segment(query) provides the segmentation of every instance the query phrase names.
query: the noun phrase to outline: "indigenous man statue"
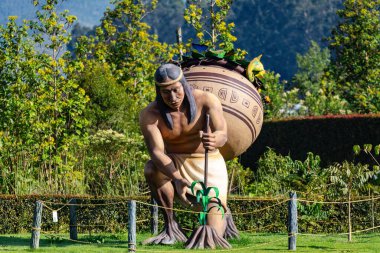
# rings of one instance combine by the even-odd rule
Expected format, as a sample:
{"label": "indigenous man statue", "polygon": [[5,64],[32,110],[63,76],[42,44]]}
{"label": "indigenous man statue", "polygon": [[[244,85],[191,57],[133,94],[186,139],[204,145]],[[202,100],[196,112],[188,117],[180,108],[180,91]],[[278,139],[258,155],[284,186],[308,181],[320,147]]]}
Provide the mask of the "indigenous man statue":
{"label": "indigenous man statue", "polygon": [[[156,90],[156,99],[140,112],[140,125],[151,159],[147,162],[144,172],[153,197],[163,208],[165,224],[164,230],[157,236],[146,240],[144,244],[173,244],[178,241],[185,242],[187,239],[181,228],[175,219],[172,209],[175,195],[186,206],[198,211],[200,210],[189,187],[194,180],[204,180],[204,159],[205,149],[208,149],[208,186],[216,186],[219,190],[219,198],[223,206],[227,208],[227,191],[228,177],[225,162],[218,149],[224,145],[227,140],[227,125],[224,118],[221,104],[217,97],[211,93],[191,88],[186,81],[181,69],[173,64],[164,64],[158,68],[155,74]],[[221,212],[216,208],[212,208],[207,218],[207,225],[211,227],[217,235],[223,238],[226,228],[226,218],[216,214]],[[210,114],[210,127],[206,131],[204,130],[206,114]]]}

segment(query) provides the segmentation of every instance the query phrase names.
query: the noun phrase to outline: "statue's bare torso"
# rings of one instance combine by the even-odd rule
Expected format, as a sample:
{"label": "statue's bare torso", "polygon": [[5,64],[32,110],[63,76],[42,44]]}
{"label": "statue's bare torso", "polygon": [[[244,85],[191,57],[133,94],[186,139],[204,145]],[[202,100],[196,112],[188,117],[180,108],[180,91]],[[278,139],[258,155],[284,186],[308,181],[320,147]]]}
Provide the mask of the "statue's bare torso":
{"label": "statue's bare torso", "polygon": [[213,107],[214,103],[219,103],[212,94],[198,90],[193,90],[193,94],[196,102],[197,109],[197,113],[193,122],[189,123],[188,114],[188,108],[182,108],[182,110],[170,112],[173,122],[173,129],[170,129],[166,124],[162,118],[157,105],[157,102],[153,102],[147,107],[143,113],[143,117],[150,117],[150,122],[155,124],[159,130],[164,144],[166,153],[204,153],[205,150],[200,139],[200,131],[204,130],[203,128],[205,121],[205,114]]}

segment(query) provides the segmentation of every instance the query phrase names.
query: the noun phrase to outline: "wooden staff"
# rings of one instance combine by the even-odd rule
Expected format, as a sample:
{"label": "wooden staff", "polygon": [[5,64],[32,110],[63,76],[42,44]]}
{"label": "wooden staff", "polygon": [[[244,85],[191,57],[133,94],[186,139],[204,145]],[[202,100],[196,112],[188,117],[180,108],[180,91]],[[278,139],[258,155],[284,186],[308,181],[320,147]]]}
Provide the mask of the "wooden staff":
{"label": "wooden staff", "polygon": [[[204,184],[206,189],[207,189],[208,169],[208,150],[209,149],[205,148],[205,162],[204,169],[205,167],[204,172]],[[209,126],[210,122],[210,118],[209,114],[206,114],[206,127],[205,132],[208,133]]]}

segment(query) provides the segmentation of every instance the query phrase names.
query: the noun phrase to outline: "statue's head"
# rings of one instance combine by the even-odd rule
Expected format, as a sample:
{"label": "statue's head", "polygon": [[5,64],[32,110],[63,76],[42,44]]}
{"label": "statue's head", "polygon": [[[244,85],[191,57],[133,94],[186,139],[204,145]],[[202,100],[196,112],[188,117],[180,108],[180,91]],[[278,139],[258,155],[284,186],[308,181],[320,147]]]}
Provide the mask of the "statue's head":
{"label": "statue's head", "polygon": [[161,115],[170,129],[174,128],[171,116],[169,111],[177,110],[181,108],[181,106],[188,106],[188,115],[189,123],[193,121],[195,117],[197,110],[191,86],[187,83],[182,71],[181,68],[173,64],[168,63],[162,65],[157,69],[155,73],[156,91],[156,99]]}

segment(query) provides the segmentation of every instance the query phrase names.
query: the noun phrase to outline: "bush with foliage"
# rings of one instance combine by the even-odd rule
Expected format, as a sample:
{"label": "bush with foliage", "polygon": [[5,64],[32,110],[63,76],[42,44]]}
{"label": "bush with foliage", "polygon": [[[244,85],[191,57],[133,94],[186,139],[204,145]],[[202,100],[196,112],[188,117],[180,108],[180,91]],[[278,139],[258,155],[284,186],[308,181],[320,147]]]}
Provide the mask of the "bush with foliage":
{"label": "bush with foliage", "polygon": [[132,120],[134,119],[131,115],[135,114],[134,102],[129,98],[123,87],[119,84],[114,76],[108,63],[103,63],[95,61],[88,65],[88,68],[78,76],[81,87],[86,91],[86,95],[90,98],[85,110],[85,116],[89,123],[89,132],[93,133],[98,130],[110,128],[123,133],[127,129],[133,129],[130,125]]}
{"label": "bush with foliage", "polygon": [[288,156],[277,155],[274,150],[269,149],[258,161],[258,167],[254,174],[254,178],[250,188],[250,195],[267,196],[271,195],[273,196],[285,194],[291,191],[301,192],[304,194],[320,193],[325,191],[323,187],[326,187],[326,178],[325,171],[320,167],[320,157],[309,152],[305,161],[293,160]]}
{"label": "bush with foliage", "polygon": [[246,168],[240,163],[238,157],[226,162],[227,167],[229,182],[228,187],[229,185],[229,189],[228,194],[233,195],[237,195],[241,196],[248,195],[249,189],[249,185],[252,179],[252,172],[250,168]]}
{"label": "bush with foliage", "polygon": [[123,196],[140,195],[149,190],[145,182],[143,172],[144,164],[149,158],[145,150],[145,146],[141,135],[132,134],[126,135],[110,130],[100,130],[89,137],[89,145],[83,158],[83,169],[86,171],[85,184],[88,188],[86,192],[92,195],[110,195]]}

